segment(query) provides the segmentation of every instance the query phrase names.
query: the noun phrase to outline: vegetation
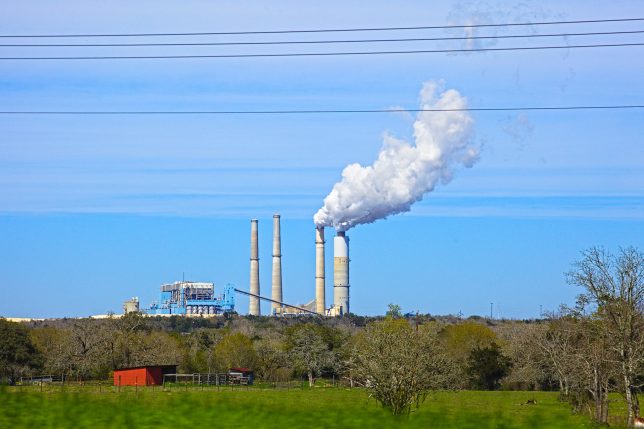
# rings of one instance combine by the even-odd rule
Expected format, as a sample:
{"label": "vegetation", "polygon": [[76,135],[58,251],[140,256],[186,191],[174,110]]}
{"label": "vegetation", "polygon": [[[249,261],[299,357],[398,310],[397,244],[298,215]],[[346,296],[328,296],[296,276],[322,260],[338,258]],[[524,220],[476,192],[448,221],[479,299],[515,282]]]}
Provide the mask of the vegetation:
{"label": "vegetation", "polygon": [[[639,405],[637,394],[638,389],[642,387],[641,372],[644,366],[644,255],[634,248],[621,249],[619,255],[613,255],[601,248],[592,248],[583,253],[583,259],[577,262],[568,277],[570,283],[584,288],[587,292],[581,295],[579,302],[582,307],[587,303],[592,303],[597,307],[593,317],[600,325],[599,335],[602,342],[601,346],[606,346],[613,352],[611,357],[618,363],[612,369],[615,373],[617,384],[626,401],[628,409],[628,425],[632,425],[635,418],[639,416]],[[602,380],[603,384],[608,388],[608,383]],[[600,358],[600,363],[605,360]],[[595,365],[592,370],[597,370]]]}
{"label": "vegetation", "polygon": [[332,350],[330,344],[326,342],[324,336],[316,326],[311,324],[305,324],[292,331],[291,337],[288,346],[289,350],[288,357],[295,370],[307,375],[310,388],[314,385],[315,377],[321,374],[324,369],[334,370],[337,365],[338,359],[337,353]]}
{"label": "vegetation", "polygon": [[[243,389],[232,391],[184,391],[180,389],[165,392],[158,389],[138,392],[90,391],[85,387],[85,393],[38,393],[0,392],[0,399],[4,411],[0,415],[0,427],[21,428],[90,428],[95,429],[128,427],[161,429],[168,428],[192,428],[206,425],[224,428],[279,428],[290,427],[327,428],[428,428],[457,429],[528,428],[570,429],[594,427],[585,416],[571,414],[568,407],[557,399],[557,393],[541,392],[437,392],[430,395],[424,406],[408,416],[394,416],[368,397],[363,389],[302,389],[280,390]],[[530,399],[536,400],[537,405],[523,405]]]}
{"label": "vegetation", "polygon": [[499,347],[496,343],[491,343],[491,345],[483,348],[477,346],[470,352],[467,370],[472,387],[479,390],[496,390],[500,388],[500,380],[508,374],[512,366],[512,362],[508,357],[504,356]]}
{"label": "vegetation", "polygon": [[0,319],[0,380],[5,379],[9,384],[13,384],[16,378],[34,369],[40,368],[41,363],[40,356],[29,337],[29,331],[23,326]]}
{"label": "vegetation", "polygon": [[[349,315],[339,318],[302,317],[294,318],[225,316],[218,318],[145,317],[133,314],[105,319],[67,319],[19,324],[0,319],[0,375],[5,383],[25,376],[51,374],[70,380],[107,380],[114,369],[149,364],[176,364],[180,373],[209,373],[226,371],[233,366],[254,369],[257,382],[272,385],[278,382],[307,379],[310,387],[316,386],[321,378],[348,388],[356,387],[394,415],[424,415],[426,407],[418,408],[439,390],[461,391],[465,389],[510,390],[558,390],[560,399],[567,402],[576,413],[590,415],[597,422],[614,424],[620,420],[631,425],[640,412],[638,398],[644,379],[644,256],[634,248],[623,249],[615,256],[601,249],[594,248],[584,252],[567,277],[570,284],[584,288],[574,309],[566,307],[542,320],[502,321],[473,317],[464,321],[455,316],[404,315],[399,305],[389,304],[386,318]],[[618,421],[614,416],[620,404],[625,404]]]}
{"label": "vegetation", "polygon": [[382,406],[388,409],[395,415],[409,413],[412,407],[418,408],[430,390],[449,387],[450,363],[441,350],[436,327],[431,325],[415,331],[406,320],[389,318],[383,321],[369,325],[360,336],[356,345],[352,362],[354,376]]}

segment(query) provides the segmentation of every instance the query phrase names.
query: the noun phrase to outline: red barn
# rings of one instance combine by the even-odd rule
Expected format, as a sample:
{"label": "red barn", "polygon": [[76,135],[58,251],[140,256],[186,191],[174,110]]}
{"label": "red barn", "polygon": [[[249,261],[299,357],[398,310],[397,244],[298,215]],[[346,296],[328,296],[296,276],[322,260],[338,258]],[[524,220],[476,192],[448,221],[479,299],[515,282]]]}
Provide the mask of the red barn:
{"label": "red barn", "polygon": [[120,369],[114,370],[114,386],[131,386],[162,385],[164,376],[166,374],[172,374],[176,373],[176,365],[165,365],[161,366],[144,366]]}

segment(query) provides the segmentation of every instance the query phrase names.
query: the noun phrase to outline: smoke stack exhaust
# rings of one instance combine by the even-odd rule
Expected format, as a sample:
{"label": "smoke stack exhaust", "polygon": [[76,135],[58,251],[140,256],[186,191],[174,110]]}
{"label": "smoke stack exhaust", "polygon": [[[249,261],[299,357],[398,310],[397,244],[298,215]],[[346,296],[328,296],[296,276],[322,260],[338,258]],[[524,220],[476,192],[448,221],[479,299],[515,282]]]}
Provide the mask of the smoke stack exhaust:
{"label": "smoke stack exhaust", "polygon": [[[272,300],[275,301],[283,302],[282,297],[282,278],[281,255],[281,244],[280,221],[280,215],[276,213],[273,217],[273,249],[272,280]],[[282,310],[281,305],[274,302],[271,304],[272,314],[280,314]]]}
{"label": "smoke stack exhaust", "polygon": [[325,254],[324,227],[317,227],[315,236],[316,252],[315,283],[315,292],[316,312],[320,314],[325,314]]}
{"label": "smoke stack exhaust", "polygon": [[[468,110],[467,99],[454,89],[443,90],[443,82],[425,82],[420,94],[422,111],[417,114],[413,127],[414,142],[406,142],[385,133],[381,151],[372,165],[364,166],[358,163],[348,164],[342,172],[342,177],[324,199],[324,204],[314,216],[315,226],[331,226],[340,231],[347,231],[354,226],[371,223],[399,213],[409,212],[413,204],[421,200],[438,186],[447,184],[461,167],[471,167],[478,161],[481,147],[474,138],[474,120]],[[433,110],[451,110],[439,112]]]}
{"label": "smoke stack exhaust", "polygon": [[339,231],[334,238],[334,305],[337,316],[350,313],[349,304],[349,240],[344,231]]}
{"label": "smoke stack exhaust", "polygon": [[258,297],[260,295],[259,272],[258,241],[258,219],[251,219],[251,236],[250,259],[250,293],[258,296],[250,296],[249,307],[249,315],[259,316],[261,314],[260,309],[260,301]]}

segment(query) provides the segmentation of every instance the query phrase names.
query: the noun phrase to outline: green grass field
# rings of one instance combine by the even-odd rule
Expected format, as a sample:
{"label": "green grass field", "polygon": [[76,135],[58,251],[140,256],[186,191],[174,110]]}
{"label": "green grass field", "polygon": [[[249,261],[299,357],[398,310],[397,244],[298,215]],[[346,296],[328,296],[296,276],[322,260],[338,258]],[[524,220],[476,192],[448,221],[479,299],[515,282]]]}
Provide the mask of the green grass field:
{"label": "green grass field", "polygon": [[[233,390],[183,390],[179,387],[168,392],[160,389],[116,392],[113,388],[99,388],[93,387],[82,389],[45,389],[42,393],[36,388],[13,388],[0,391],[0,428],[169,428],[223,427],[228,428],[387,428],[563,428],[570,429],[595,427],[586,416],[572,414],[567,404],[558,401],[556,392],[440,392],[430,395],[420,409],[407,417],[393,417],[360,389],[328,388],[279,390],[253,388]],[[537,399],[537,405],[520,405],[529,399]]]}

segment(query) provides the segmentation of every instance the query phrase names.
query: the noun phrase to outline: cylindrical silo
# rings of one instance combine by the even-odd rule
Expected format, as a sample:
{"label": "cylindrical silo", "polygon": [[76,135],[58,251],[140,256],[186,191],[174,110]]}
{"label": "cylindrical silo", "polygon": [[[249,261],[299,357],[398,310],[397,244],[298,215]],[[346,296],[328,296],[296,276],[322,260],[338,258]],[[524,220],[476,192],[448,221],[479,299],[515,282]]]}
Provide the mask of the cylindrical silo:
{"label": "cylindrical silo", "polygon": [[334,304],[336,315],[342,315],[350,312],[349,305],[349,240],[344,231],[340,231],[334,238]]}
{"label": "cylindrical silo", "polygon": [[316,252],[315,279],[315,288],[316,312],[320,314],[325,314],[325,254],[324,227],[317,227],[315,236]]}
{"label": "cylindrical silo", "polygon": [[249,315],[254,315],[258,316],[261,314],[260,309],[260,301],[258,297],[260,295],[259,272],[258,240],[258,219],[251,219],[251,235],[250,258],[250,293],[258,296],[250,296],[249,305]]}
{"label": "cylindrical silo", "polygon": [[[282,278],[281,255],[281,245],[280,222],[280,215],[276,213],[273,217],[273,242],[272,287],[272,300],[275,301],[282,302]],[[272,312],[274,314],[281,314],[281,305],[277,303],[273,302],[271,306]]]}

